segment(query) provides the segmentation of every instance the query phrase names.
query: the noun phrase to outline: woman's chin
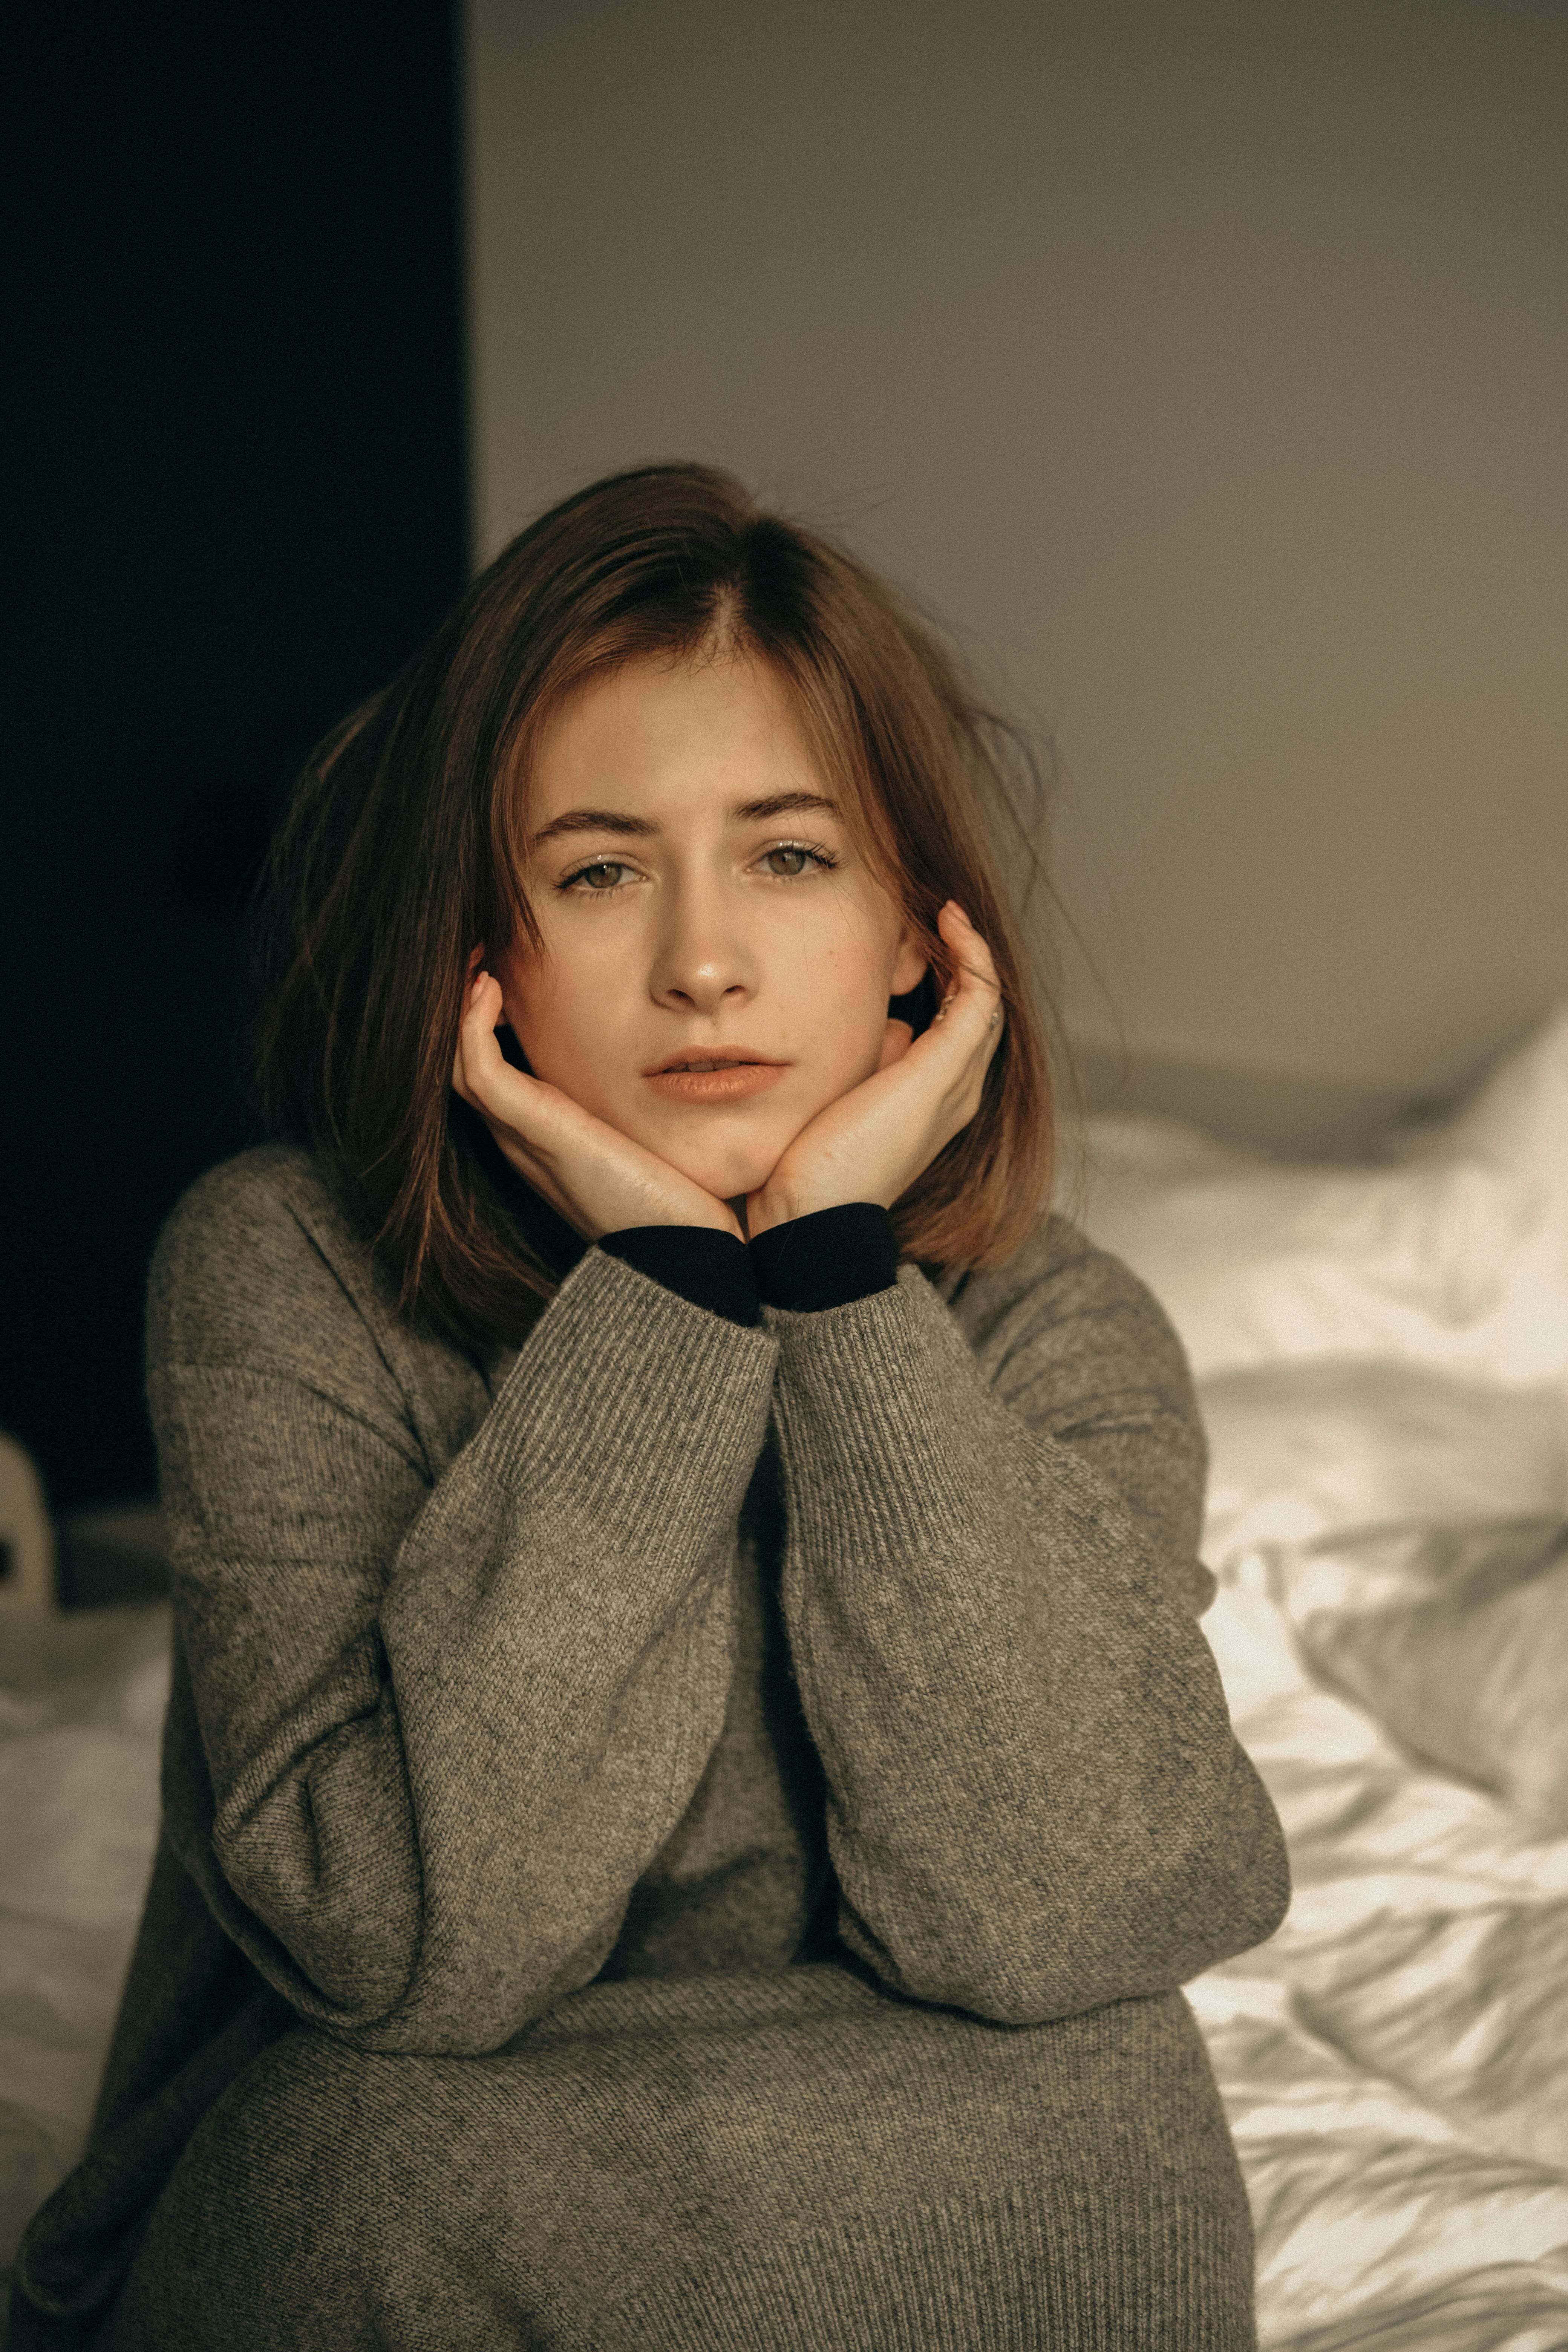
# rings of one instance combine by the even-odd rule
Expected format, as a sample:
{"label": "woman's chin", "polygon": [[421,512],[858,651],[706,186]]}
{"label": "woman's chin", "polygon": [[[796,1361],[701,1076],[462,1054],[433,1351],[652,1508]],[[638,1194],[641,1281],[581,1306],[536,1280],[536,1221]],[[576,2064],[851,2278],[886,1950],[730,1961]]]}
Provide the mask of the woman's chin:
{"label": "woman's chin", "polygon": [[673,1167],[718,1200],[731,1202],[761,1189],[766,1183],[785,1147],[784,1141],[749,1144],[737,1138],[704,1147],[695,1139],[684,1150],[664,1144],[660,1154]]}
{"label": "woman's chin", "polygon": [[694,1160],[690,1165],[681,1163],[681,1171],[718,1200],[731,1203],[763,1188],[776,1163],[776,1157],[759,1160],[713,1162],[710,1160]]}

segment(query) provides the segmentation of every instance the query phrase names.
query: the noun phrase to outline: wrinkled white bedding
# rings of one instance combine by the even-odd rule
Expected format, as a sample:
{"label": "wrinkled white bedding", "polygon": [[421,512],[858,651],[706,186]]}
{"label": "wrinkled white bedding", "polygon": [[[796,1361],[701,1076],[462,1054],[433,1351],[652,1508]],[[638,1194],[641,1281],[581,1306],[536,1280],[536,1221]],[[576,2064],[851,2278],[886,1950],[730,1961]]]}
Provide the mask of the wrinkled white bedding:
{"label": "wrinkled white bedding", "polygon": [[[1188,1990],[1215,2058],[1258,2227],[1260,2343],[1270,2352],[1558,2352],[1568,2346],[1568,1838],[1399,1751],[1369,1711],[1313,1683],[1279,1594],[1288,1549],[1343,1531],[1568,1513],[1568,1013],[1508,1062],[1449,1126],[1396,1144],[1378,1169],[1280,1170],[1159,1119],[1096,1121],[1088,1223],[1166,1299],[1196,1366],[1214,1453],[1205,1552],[1222,1586],[1205,1621],[1239,1734],[1269,1785],[1290,1840],[1296,1891],[1286,1925],[1268,1945],[1204,1976]],[[152,1849],[169,1619],[156,1608],[28,1626],[0,1620],[0,2263],[34,2206],[72,2161],[86,2126]]]}
{"label": "wrinkled white bedding", "polygon": [[[1087,1224],[1148,1280],[1173,1315],[1197,1373],[1213,1454],[1204,1551],[1222,1587],[1205,1621],[1239,1735],[1270,1788],[1290,1842],[1295,1894],[1285,1927],[1266,1945],[1190,1986],[1226,2099],[1258,2222],[1260,2343],[1286,2352],[1558,2352],[1568,2344],[1568,1821],[1552,1834],[1496,1795],[1422,1765],[1386,1738],[1374,1714],[1312,1681],[1284,1602],[1303,1546],[1377,1528],[1419,1531],[1568,1516],[1568,1012],[1505,1061],[1454,1120],[1390,1142],[1377,1167],[1278,1169],[1161,1119],[1098,1122]],[[1568,1690],[1568,1612],[1548,1630]]]}
{"label": "wrinkled white bedding", "polygon": [[1542,1837],[1496,1798],[1412,1766],[1381,1735],[1369,1716],[1311,1686],[1298,1668],[1282,1616],[1270,1600],[1238,1584],[1225,1587],[1205,1620],[1241,1738],[1269,1785],[1290,1842],[1295,1892],[1286,1925],[1268,1945],[1200,1978],[1188,1991],[1208,2040],[1251,2193],[1258,2230],[1261,2342],[1297,2352],[1354,2345],[1388,2352],[1542,2352],[1568,2344],[1568,1836]]}

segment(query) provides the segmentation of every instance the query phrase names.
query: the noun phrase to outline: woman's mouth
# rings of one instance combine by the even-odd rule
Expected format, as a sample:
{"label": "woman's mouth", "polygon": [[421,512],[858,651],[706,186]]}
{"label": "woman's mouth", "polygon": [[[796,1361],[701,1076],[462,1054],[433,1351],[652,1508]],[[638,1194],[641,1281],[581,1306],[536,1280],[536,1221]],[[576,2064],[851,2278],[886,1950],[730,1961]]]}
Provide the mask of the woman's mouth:
{"label": "woman's mouth", "polygon": [[709,1104],[744,1098],[766,1090],[783,1076],[789,1065],[752,1058],[693,1055],[671,1062],[646,1075],[647,1082],[664,1098],[679,1102]]}

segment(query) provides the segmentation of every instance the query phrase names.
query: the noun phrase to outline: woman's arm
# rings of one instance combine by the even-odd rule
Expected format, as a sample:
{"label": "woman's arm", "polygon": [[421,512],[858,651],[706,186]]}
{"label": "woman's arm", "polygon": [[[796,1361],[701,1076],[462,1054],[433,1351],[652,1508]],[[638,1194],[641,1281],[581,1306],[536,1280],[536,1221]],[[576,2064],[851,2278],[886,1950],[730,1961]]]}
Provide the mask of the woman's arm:
{"label": "woman's arm", "polygon": [[1041,2021],[1176,1985],[1274,1931],[1289,1894],[1282,1837],[1268,1797],[1232,1734],[1214,1660],[1193,1616],[1213,1587],[1195,1556],[1206,1457],[1181,1348],[1157,1304],[1127,1270],[1056,1218],[1031,1251],[979,1288],[992,1297],[973,1349],[919,1270],[906,1265],[893,1286],[826,1312],[769,1311],[781,1348],[776,1391],[789,1525],[782,1597],[804,1708],[826,1769],[829,1837],[845,1941],[898,1990],[1009,2022]]}
{"label": "woman's arm", "polygon": [[776,1347],[595,1248],[566,1279],[489,1406],[479,1374],[396,1324],[302,1160],[255,1154],[202,1180],[165,1229],[151,1286],[149,1383],[173,1551],[182,1665],[165,1757],[165,1805],[174,1845],[228,1931],[302,2015],[377,2051],[475,2052],[494,2048],[602,1965],[631,1888],[684,1811],[721,1727],[730,1679],[731,1529],[765,1426]]}

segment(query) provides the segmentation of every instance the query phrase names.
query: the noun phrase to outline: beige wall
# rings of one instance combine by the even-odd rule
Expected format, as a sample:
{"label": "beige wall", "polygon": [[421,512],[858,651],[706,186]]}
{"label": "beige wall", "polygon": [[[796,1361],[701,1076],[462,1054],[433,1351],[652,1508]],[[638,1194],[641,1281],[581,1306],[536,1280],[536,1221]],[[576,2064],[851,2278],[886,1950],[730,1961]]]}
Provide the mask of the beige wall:
{"label": "beige wall", "polygon": [[[768,7],[729,0],[469,0],[471,266],[478,540],[487,554],[549,499],[616,465],[684,453],[726,461],[853,542],[949,617],[974,663],[1031,724],[1055,731],[1065,770],[1054,831],[1060,880],[1136,1054],[1355,1094],[1442,1091],[1568,988],[1568,18],[1556,8],[1324,0],[809,0]],[[1106,1004],[1074,956],[1068,991],[1072,1030],[1092,1050],[1116,1035]]]}

